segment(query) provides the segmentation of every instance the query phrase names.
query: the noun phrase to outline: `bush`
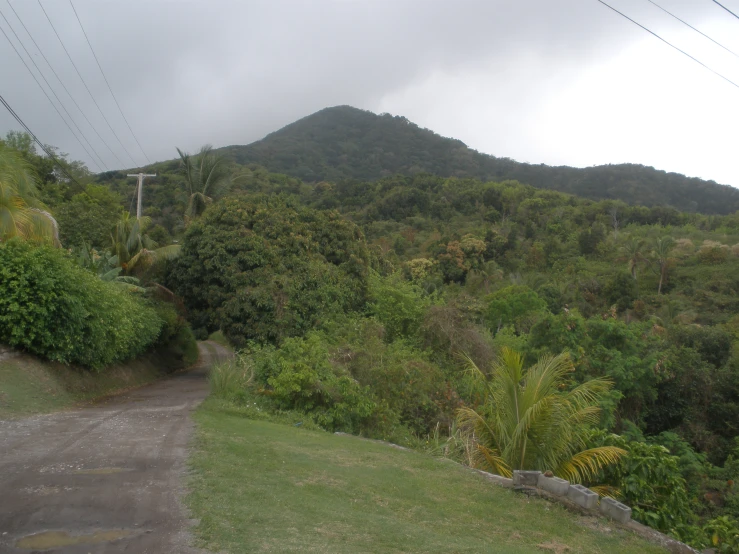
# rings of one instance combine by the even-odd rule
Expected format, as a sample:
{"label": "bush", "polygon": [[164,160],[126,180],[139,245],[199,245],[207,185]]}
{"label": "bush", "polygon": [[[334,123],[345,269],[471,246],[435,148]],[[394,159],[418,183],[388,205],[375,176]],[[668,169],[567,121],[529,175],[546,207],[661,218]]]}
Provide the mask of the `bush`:
{"label": "bush", "polygon": [[180,315],[172,304],[164,302],[158,302],[155,306],[158,316],[164,322],[156,345],[164,350],[173,367],[187,367],[197,363],[199,353],[196,339],[187,321]]}
{"label": "bush", "polygon": [[188,227],[180,257],[172,262],[168,275],[168,286],[184,298],[190,319],[201,338],[220,329],[232,345],[242,347],[250,340],[279,344],[285,337],[300,336],[329,319],[335,314],[362,309],[366,305],[368,252],[362,234],[357,227],[333,212],[324,212],[296,206],[285,199],[259,197],[251,199],[228,198],[209,208],[203,217]]}
{"label": "bush", "polygon": [[373,271],[370,278],[370,310],[385,327],[387,341],[391,342],[397,338],[409,338],[417,336],[426,311],[432,302],[419,286],[403,279],[399,272],[387,277],[382,277]]}
{"label": "bush", "polygon": [[29,244],[14,240],[0,245],[0,342],[23,349],[48,359],[65,363],[74,363],[99,370],[113,363],[129,359],[143,352],[156,341],[164,323],[149,302],[76,266],[64,252],[48,247],[33,247]]}
{"label": "bush", "polygon": [[311,416],[318,424],[327,429],[359,433],[363,423],[378,409],[378,404],[373,400],[367,387],[363,387],[345,370],[331,363],[328,347],[318,332],[311,332],[304,338],[286,338],[279,349],[269,345],[256,347],[250,356],[256,382],[267,387],[266,393],[276,402],[278,408],[284,410],[298,410]]}
{"label": "bush", "polygon": [[678,468],[678,458],[674,456],[663,446],[636,441],[629,441],[617,435],[609,435],[602,431],[594,433],[589,446],[615,446],[626,449],[628,453],[618,463],[603,470],[596,482],[616,487],[623,502],[632,507],[634,519],[659,530],[666,531],[691,523],[692,517],[690,501],[686,488],[686,483]]}
{"label": "bush", "polygon": [[528,327],[526,320],[538,313],[547,313],[547,303],[528,287],[521,285],[512,285],[487,296],[488,305],[485,314],[486,321],[490,328],[497,331],[506,325],[515,324],[518,330],[518,326]]}

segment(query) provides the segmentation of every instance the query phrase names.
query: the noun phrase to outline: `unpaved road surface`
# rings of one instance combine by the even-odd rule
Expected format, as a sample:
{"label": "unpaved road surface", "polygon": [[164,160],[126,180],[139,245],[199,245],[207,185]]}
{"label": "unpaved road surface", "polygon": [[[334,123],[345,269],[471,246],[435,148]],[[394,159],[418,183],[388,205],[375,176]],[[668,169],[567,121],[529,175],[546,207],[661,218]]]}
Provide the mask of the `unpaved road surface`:
{"label": "unpaved road surface", "polygon": [[211,363],[230,354],[225,348],[210,342],[200,345],[201,361],[195,369],[84,409],[0,423],[0,554],[52,553],[57,554],[119,553],[182,554],[197,552],[189,546],[188,520],[181,503],[187,448],[193,427],[189,413],[207,396],[206,372]]}

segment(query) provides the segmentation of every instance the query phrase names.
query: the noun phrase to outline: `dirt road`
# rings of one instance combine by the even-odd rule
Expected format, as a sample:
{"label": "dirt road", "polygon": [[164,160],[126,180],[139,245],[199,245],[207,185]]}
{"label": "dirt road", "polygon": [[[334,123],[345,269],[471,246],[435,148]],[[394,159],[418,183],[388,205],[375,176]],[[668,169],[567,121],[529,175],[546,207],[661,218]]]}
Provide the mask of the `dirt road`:
{"label": "dirt road", "polygon": [[207,395],[206,371],[214,360],[228,356],[228,351],[216,343],[200,344],[201,362],[197,368],[85,409],[0,423],[0,554],[41,552],[58,554],[119,553],[183,554],[197,552],[189,546],[188,522],[181,503],[187,446],[193,425],[189,414]]}

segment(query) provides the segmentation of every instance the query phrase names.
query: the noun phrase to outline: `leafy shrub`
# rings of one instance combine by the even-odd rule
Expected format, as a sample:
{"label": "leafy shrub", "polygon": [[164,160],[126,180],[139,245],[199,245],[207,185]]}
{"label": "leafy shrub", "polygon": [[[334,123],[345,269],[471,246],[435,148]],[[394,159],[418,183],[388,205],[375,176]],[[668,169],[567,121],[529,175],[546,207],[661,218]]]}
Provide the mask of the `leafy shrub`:
{"label": "leafy shrub", "polygon": [[624,311],[632,305],[633,301],[637,299],[638,293],[636,282],[628,272],[619,272],[604,286],[603,293],[609,305],[616,305],[620,312]]}
{"label": "leafy shrub", "polygon": [[506,325],[513,324],[517,326],[522,323],[524,319],[538,312],[545,312],[547,308],[547,303],[528,287],[523,285],[512,285],[489,295],[485,318],[491,329],[498,330]]}
{"label": "leafy shrub", "polygon": [[35,248],[18,240],[0,244],[0,342],[23,349],[51,360],[66,363],[75,363],[98,370],[113,363],[131,358],[143,352],[157,340],[163,324],[162,320],[148,302],[76,266],[64,252],[48,247]]}
{"label": "leafy shrub", "polygon": [[162,328],[156,346],[166,350],[166,354],[172,361],[174,367],[188,367],[197,362],[199,355],[196,339],[187,321],[180,315],[172,304],[165,302],[156,302],[155,307],[158,315],[163,323]]}
{"label": "leafy shrub", "polygon": [[611,445],[625,449],[628,453],[615,465],[604,470],[596,481],[615,487],[620,498],[633,509],[633,518],[658,530],[668,531],[692,522],[691,504],[686,489],[686,484],[678,469],[678,459],[663,446],[636,441],[629,441],[617,435],[609,435],[603,432],[596,432],[591,442],[591,446]]}
{"label": "leafy shrub", "polygon": [[421,330],[424,348],[429,348],[437,355],[435,359],[442,358],[447,366],[462,368],[465,362],[461,354],[468,356],[479,366],[488,367],[492,362],[494,354],[491,333],[485,328],[470,322],[465,312],[457,303],[449,302],[442,305],[434,305],[427,310]]}
{"label": "leafy shrub", "polygon": [[386,404],[390,411],[397,416],[399,423],[407,427],[416,434],[429,434],[439,423],[447,427],[451,422],[451,417],[460,402],[459,397],[440,367],[431,361],[428,356],[406,341],[399,340],[389,344],[382,341],[383,327],[373,320],[357,320],[351,323],[355,326],[352,333],[343,339],[340,344],[332,349],[332,361],[348,370],[359,383],[368,387],[377,402]]}
{"label": "leafy shrub", "polygon": [[332,364],[327,345],[318,332],[311,332],[304,338],[286,338],[279,348],[272,346],[256,346],[251,355],[251,361],[256,381],[267,387],[266,393],[270,395],[280,409],[301,411],[312,416],[318,424],[328,429],[358,432],[363,424],[378,408],[367,387],[363,387],[345,370]]}
{"label": "leafy shrub", "polygon": [[387,341],[391,342],[397,338],[409,338],[417,335],[427,309],[431,304],[431,299],[425,294],[419,286],[403,279],[399,272],[387,277],[382,277],[373,271],[370,278],[370,310],[385,327]]}

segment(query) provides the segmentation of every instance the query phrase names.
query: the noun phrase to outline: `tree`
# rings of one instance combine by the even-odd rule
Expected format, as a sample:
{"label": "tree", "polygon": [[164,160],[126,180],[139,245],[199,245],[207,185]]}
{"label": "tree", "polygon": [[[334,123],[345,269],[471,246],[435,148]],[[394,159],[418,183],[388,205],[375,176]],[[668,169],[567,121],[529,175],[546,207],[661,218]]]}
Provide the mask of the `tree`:
{"label": "tree", "polygon": [[78,247],[85,244],[98,249],[109,247],[110,241],[111,221],[116,221],[121,214],[121,197],[106,186],[100,185],[87,185],[85,192],[74,195],[71,199],[56,206],[54,213],[59,223],[61,240],[68,247]]}
{"label": "tree", "polygon": [[495,292],[487,297],[487,305],[484,316],[489,328],[497,332],[505,325],[522,323],[528,317],[540,312],[546,312],[547,308],[546,302],[538,296],[536,292],[523,285],[511,285]]}
{"label": "tree", "polygon": [[367,300],[369,253],[363,235],[358,227],[334,212],[320,211],[298,206],[291,200],[281,197],[256,196],[251,198],[225,198],[211,207],[201,219],[191,224],[185,234],[182,256],[169,267],[167,285],[185,300],[190,320],[201,334],[221,329],[232,344],[242,347],[249,341],[281,343],[286,337],[302,335],[337,314],[365,309]]}
{"label": "tree", "polygon": [[644,254],[644,247],[645,245],[644,240],[634,237],[630,237],[620,248],[620,249],[624,256],[620,259],[627,261],[629,270],[633,279],[637,280],[637,270],[640,263],[648,261]]}
{"label": "tree", "polygon": [[15,236],[28,240],[43,241],[51,241],[58,246],[58,227],[56,221],[49,212],[45,211],[37,196],[37,182],[30,166],[17,151],[0,142],[0,241],[9,239]]}
{"label": "tree", "polygon": [[181,169],[185,176],[189,196],[188,203],[185,213],[186,224],[199,217],[213,200],[223,194],[230,187],[231,175],[225,161],[224,157],[213,152],[211,145],[206,145],[200,148],[199,155],[193,156],[177,148],[181,161]]}
{"label": "tree", "polygon": [[669,265],[674,259],[670,257],[670,253],[674,245],[674,241],[672,237],[666,236],[656,240],[652,253],[659,268],[660,278],[658,288],[658,294],[661,294],[661,290],[664,282],[666,281]]}
{"label": "tree", "polygon": [[123,211],[119,220],[115,225],[111,238],[112,243],[111,252],[116,258],[116,262],[125,272],[130,273],[135,270],[144,271],[153,265],[159,262],[176,258],[180,252],[180,245],[175,244],[161,247],[148,236],[146,232],[151,223],[151,218],[147,217],[135,218],[129,212]]}
{"label": "tree", "polygon": [[522,355],[504,347],[501,356],[487,376],[469,359],[469,374],[478,388],[481,402],[475,407],[464,407],[457,411],[458,423],[470,446],[470,460],[474,466],[485,468],[509,477],[513,470],[549,470],[572,482],[581,482],[593,478],[604,468],[617,462],[626,452],[621,448],[610,446],[587,448],[590,427],[598,422],[600,411],[598,404],[611,387],[611,382],[603,379],[590,380],[568,391],[563,391],[568,375],[575,370],[568,353],[540,358],[536,364],[524,371]]}

